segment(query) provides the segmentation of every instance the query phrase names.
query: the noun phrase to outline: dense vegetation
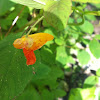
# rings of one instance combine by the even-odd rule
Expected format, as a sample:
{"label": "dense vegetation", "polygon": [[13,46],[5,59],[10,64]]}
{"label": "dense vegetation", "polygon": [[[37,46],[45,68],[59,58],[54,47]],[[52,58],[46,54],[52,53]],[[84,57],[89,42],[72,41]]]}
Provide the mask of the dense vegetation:
{"label": "dense vegetation", "polygon": [[[96,85],[98,81],[100,74],[100,69],[98,69],[94,75],[85,74],[86,68],[82,66],[86,66],[91,59],[91,55],[87,51],[88,48],[96,59],[100,58],[100,44],[99,42],[100,38],[100,34],[94,34],[94,25],[90,22],[96,21],[96,19],[100,19],[98,16],[100,16],[100,0],[42,0],[0,0],[0,100],[58,100],[58,98],[62,97],[66,100],[94,100],[95,94]],[[20,38],[23,34],[27,34],[29,31],[31,28],[31,34],[42,32],[44,33],[48,33],[54,36],[54,40],[48,42],[40,49],[35,51],[36,57],[37,59],[35,64],[27,66],[25,57],[22,50],[16,49],[12,46],[15,39]],[[11,25],[16,16],[19,16],[19,18],[15,25]],[[38,20],[42,18],[42,20]]]}

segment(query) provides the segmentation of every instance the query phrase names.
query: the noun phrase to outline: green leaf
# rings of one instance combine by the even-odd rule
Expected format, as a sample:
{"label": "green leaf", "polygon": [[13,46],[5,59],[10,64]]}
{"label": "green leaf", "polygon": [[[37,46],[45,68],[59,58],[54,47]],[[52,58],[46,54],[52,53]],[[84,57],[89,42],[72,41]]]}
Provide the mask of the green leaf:
{"label": "green leaf", "polygon": [[59,46],[58,48],[57,46],[57,51],[56,60],[62,64],[64,64],[64,66],[67,62],[68,57],[66,49],[64,46]]}
{"label": "green leaf", "polygon": [[76,2],[87,3],[87,2],[90,3],[100,3],[100,0],[71,0]]}
{"label": "green leaf", "polygon": [[7,20],[3,19],[0,19],[0,23],[2,28],[3,29],[7,30],[8,29],[7,26],[10,26],[12,22],[11,21],[6,19]]}
{"label": "green leaf", "polygon": [[91,21],[96,21],[96,17],[93,15],[85,15],[86,18]]}
{"label": "green leaf", "polygon": [[100,40],[100,34],[96,34],[95,37],[96,39]]}
{"label": "green leaf", "polygon": [[59,31],[64,30],[62,29],[66,28],[67,22],[69,17],[71,13],[71,7],[72,3],[71,5],[71,0],[56,0],[54,1],[48,2],[44,9],[44,14],[45,18],[48,23]]}
{"label": "green leaf", "polygon": [[38,79],[42,79],[46,77],[49,73],[51,70],[48,65],[37,62],[39,63],[34,65],[36,66],[34,67],[35,69],[34,70],[36,74],[34,74],[33,78],[34,80]]}
{"label": "green leaf", "polygon": [[77,57],[79,61],[82,65],[84,65],[88,63],[90,59],[90,55],[88,54],[89,53],[84,50],[80,50],[82,51],[78,51],[78,53]]}
{"label": "green leaf", "polygon": [[22,50],[15,49],[13,46],[13,41],[21,35],[9,35],[9,36],[4,39],[5,40],[0,41],[0,100],[11,100],[16,96],[22,92],[31,78],[32,78],[33,74],[32,72],[32,68],[27,66],[26,64],[26,60],[25,58]]}
{"label": "green leaf", "polygon": [[[16,3],[17,3],[30,7],[38,9],[40,9],[44,8],[45,5],[42,4],[33,0],[10,0],[12,1]],[[41,2],[46,3],[48,1],[46,0],[38,0]]]}
{"label": "green leaf", "polygon": [[52,92],[48,91],[50,90],[44,89],[42,92],[41,96],[42,100],[54,100],[54,96],[53,96]]}
{"label": "green leaf", "polygon": [[26,88],[22,94],[15,98],[17,99],[14,100],[41,100],[40,97],[39,93],[38,92],[34,87],[29,84],[27,88]]}
{"label": "green leaf", "polygon": [[85,89],[77,88],[75,89],[71,89],[69,97],[69,100],[94,100],[95,96],[95,88],[89,88]]}
{"label": "green leaf", "polygon": [[100,77],[100,68],[96,71],[96,75]]}
{"label": "green leaf", "polygon": [[90,88],[97,84],[98,82],[98,77],[96,76],[90,76],[87,78],[86,79],[84,83],[83,88]]}
{"label": "green leaf", "polygon": [[47,64],[51,64],[49,65],[55,64],[55,57],[54,52],[50,49],[46,47],[42,47],[44,48],[41,48],[40,52],[42,53],[40,54],[43,61],[44,62]]}
{"label": "green leaf", "polygon": [[100,89],[98,95],[99,93],[98,98],[100,100]]}
{"label": "green leaf", "polygon": [[89,48],[91,52],[97,59],[100,58],[100,43],[96,40],[94,39],[90,42],[89,47]]}
{"label": "green leaf", "polygon": [[59,97],[62,97],[66,95],[66,92],[60,89],[57,89],[50,91],[46,89],[45,88],[42,92],[41,96],[42,100],[54,100]]}
{"label": "green leaf", "polygon": [[65,91],[60,89],[56,89],[56,90],[52,92],[55,98],[62,97],[66,95],[66,92]]}
{"label": "green leaf", "polygon": [[16,4],[8,0],[0,0],[0,15],[4,15],[9,9],[15,5]]}
{"label": "green leaf", "polygon": [[56,38],[58,37],[58,33],[57,30],[54,30],[56,29],[51,26],[50,26],[46,28],[45,28],[43,32],[46,33],[48,33],[52,35]]}
{"label": "green leaf", "polygon": [[91,34],[93,33],[94,29],[93,25],[88,21],[85,21],[84,24],[83,24],[79,26],[78,26],[83,32]]}
{"label": "green leaf", "polygon": [[93,4],[91,5],[96,6],[96,8],[100,9],[100,4]]}
{"label": "green leaf", "polygon": [[75,61],[72,56],[69,56],[68,59],[68,61],[66,62],[70,63],[75,64]]}
{"label": "green leaf", "polygon": [[64,44],[64,40],[62,39],[57,38],[56,40],[55,38],[55,43],[58,45],[63,45]]}
{"label": "green leaf", "polygon": [[26,24],[27,23],[28,23],[27,19],[25,18],[21,18],[23,19],[19,19],[16,24],[18,27],[19,28],[20,28]]}
{"label": "green leaf", "polygon": [[[59,67],[53,66],[51,66],[51,69],[49,73],[47,74],[46,75],[44,70],[40,70],[42,71],[43,74],[44,72],[44,77],[39,76],[38,78],[37,73],[35,73],[37,74],[33,76],[32,82],[35,84],[39,87],[48,86],[52,89],[53,89],[57,88],[58,84],[57,83],[57,78],[59,78],[63,76],[63,72],[62,71]],[[40,77],[41,77],[41,78],[40,79]]]}

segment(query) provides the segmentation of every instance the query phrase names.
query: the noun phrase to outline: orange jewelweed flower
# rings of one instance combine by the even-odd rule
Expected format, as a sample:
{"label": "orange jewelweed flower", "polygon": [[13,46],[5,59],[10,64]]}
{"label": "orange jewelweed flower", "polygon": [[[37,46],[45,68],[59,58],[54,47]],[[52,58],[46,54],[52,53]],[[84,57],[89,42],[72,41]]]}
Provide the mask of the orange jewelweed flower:
{"label": "orange jewelweed flower", "polygon": [[31,65],[35,63],[36,62],[36,58],[34,52],[35,50],[39,49],[48,41],[54,40],[52,39],[55,38],[51,35],[47,33],[35,33],[37,34],[28,35],[27,38],[25,34],[23,37],[22,37],[15,40],[13,44],[15,48],[19,49],[23,49],[23,52],[27,60],[26,64],[29,65]]}

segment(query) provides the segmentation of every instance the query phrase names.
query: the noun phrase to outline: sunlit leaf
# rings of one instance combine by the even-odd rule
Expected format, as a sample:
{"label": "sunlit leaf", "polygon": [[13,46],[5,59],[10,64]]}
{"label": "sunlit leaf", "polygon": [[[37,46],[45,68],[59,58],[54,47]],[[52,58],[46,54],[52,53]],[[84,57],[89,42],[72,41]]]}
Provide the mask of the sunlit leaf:
{"label": "sunlit leaf", "polygon": [[100,77],[100,68],[96,71],[96,75]]}
{"label": "sunlit leaf", "polygon": [[59,46],[58,48],[57,46],[57,51],[56,60],[60,62],[62,64],[66,64],[67,62],[68,57],[66,48],[63,46]]}
{"label": "sunlit leaf", "polygon": [[85,21],[84,24],[83,24],[79,26],[78,26],[83,32],[91,34],[93,33],[94,29],[93,25],[88,21]]}
{"label": "sunlit leaf", "polygon": [[75,89],[71,89],[70,96],[69,95],[69,100],[94,100],[95,96],[94,92],[95,94],[95,88],[89,88],[85,89],[77,88]]}
{"label": "sunlit leaf", "polygon": [[62,29],[66,28],[67,22],[69,17],[71,13],[71,0],[54,0],[56,1],[48,2],[44,9],[44,14],[45,18],[48,23],[59,31],[64,30]]}
{"label": "sunlit leaf", "polygon": [[[40,9],[44,7],[44,5],[37,2],[33,0],[10,0],[12,1],[16,3],[17,3],[27,6],[32,7],[38,9]],[[45,0],[44,1],[42,0],[38,0],[41,1],[43,1],[44,3]]]}
{"label": "sunlit leaf", "polygon": [[87,78],[86,79],[84,83],[83,87],[86,88],[92,87],[97,84],[98,80],[98,77],[96,76],[90,76]]}
{"label": "sunlit leaf", "polygon": [[79,62],[83,65],[87,64],[88,63],[90,59],[90,55],[88,54],[89,53],[84,50],[80,51],[78,51],[78,55],[77,55]]}
{"label": "sunlit leaf", "polygon": [[100,58],[100,44],[97,40],[94,39],[90,42],[89,47],[89,48],[91,52],[96,58]]}

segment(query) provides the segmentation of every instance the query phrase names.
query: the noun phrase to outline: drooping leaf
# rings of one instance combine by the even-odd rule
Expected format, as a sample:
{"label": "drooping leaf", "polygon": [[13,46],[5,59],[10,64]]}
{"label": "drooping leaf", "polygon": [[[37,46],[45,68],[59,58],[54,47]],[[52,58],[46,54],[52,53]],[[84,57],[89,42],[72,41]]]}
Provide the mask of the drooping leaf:
{"label": "drooping leaf", "polygon": [[0,100],[12,100],[12,99],[23,91],[27,84],[29,82],[33,75],[32,70],[32,68],[27,66],[25,62],[26,62],[26,59],[25,58],[22,50],[18,50],[13,47],[13,41],[21,35],[11,35],[9,36],[0,42]]}
{"label": "drooping leaf", "polygon": [[100,0],[72,0],[72,1],[84,3],[100,3]]}
{"label": "drooping leaf", "polygon": [[84,65],[88,63],[90,59],[90,55],[88,54],[89,53],[84,50],[80,51],[78,51],[78,53],[77,57],[79,61],[82,65]]}
{"label": "drooping leaf", "polygon": [[52,1],[48,2],[44,9],[44,14],[45,18],[48,23],[59,31],[64,30],[62,29],[66,28],[67,22],[69,17],[71,13],[71,7],[72,3],[71,5],[71,0],[54,0],[56,1]]}
{"label": "drooping leaf", "polygon": [[100,58],[100,43],[96,40],[94,39],[90,42],[89,47],[89,48],[91,52],[97,59]]}

